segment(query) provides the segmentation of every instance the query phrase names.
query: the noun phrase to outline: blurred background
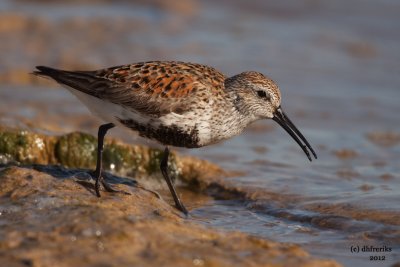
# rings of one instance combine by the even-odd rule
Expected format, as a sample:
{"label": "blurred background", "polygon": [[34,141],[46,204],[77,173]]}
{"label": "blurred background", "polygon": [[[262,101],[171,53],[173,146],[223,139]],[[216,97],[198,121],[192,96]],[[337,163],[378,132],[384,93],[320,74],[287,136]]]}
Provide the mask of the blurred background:
{"label": "blurred background", "polygon": [[[333,258],[346,264],[365,262],[366,255],[355,256],[349,253],[349,244],[387,244],[397,249],[386,257],[392,261],[400,258],[400,213],[399,209],[400,173],[400,103],[400,2],[395,0],[337,0],[259,1],[217,0],[158,1],[154,0],[122,1],[93,0],[79,1],[1,0],[0,6],[0,125],[56,134],[79,130],[95,134],[99,123],[74,97],[54,83],[30,75],[36,65],[45,65],[68,69],[94,69],[149,60],[174,60],[195,62],[210,65],[230,76],[246,70],[256,70],[269,76],[279,84],[283,95],[283,107],[316,149],[320,159],[309,164],[302,152],[286,133],[272,122],[259,122],[253,125],[242,135],[224,143],[209,148],[180,151],[217,162],[227,169],[241,172],[234,180],[238,185],[258,190],[267,197],[273,193],[283,197],[269,197],[268,201],[249,205],[217,200],[211,201],[207,207],[196,207],[193,212],[211,225],[244,231],[276,240],[301,244],[314,255]],[[111,134],[129,142],[137,142],[131,133],[118,130]],[[321,221],[303,220],[318,217]]]}

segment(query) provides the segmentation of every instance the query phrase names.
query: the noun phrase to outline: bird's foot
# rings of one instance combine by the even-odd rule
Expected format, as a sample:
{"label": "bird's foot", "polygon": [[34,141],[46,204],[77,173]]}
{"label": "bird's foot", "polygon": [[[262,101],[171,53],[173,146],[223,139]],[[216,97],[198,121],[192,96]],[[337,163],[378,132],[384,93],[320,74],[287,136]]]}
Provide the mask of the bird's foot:
{"label": "bird's foot", "polygon": [[121,193],[127,195],[131,195],[131,193],[121,190],[114,189],[113,187],[103,180],[105,179],[103,177],[101,184],[102,182],[103,188],[104,186],[105,191],[113,193]]}
{"label": "bird's foot", "polygon": [[95,192],[97,197],[101,197],[100,190],[100,181],[105,191],[113,193],[121,193],[127,195],[131,195],[131,193],[121,190],[114,189],[112,186],[105,181],[103,176],[97,178],[96,172],[91,172],[90,174],[95,181],[95,187],[94,185]]}
{"label": "bird's foot", "polygon": [[175,203],[177,204],[175,205],[178,210],[182,212],[185,216],[188,216],[189,214],[188,210],[186,209],[184,205],[180,202],[179,203]]}

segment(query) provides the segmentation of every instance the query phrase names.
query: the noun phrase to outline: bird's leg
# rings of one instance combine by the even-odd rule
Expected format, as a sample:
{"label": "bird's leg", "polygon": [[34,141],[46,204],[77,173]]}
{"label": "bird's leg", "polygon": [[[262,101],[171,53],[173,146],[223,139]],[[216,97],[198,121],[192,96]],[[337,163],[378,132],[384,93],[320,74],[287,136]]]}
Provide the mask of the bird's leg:
{"label": "bird's leg", "polygon": [[164,151],[164,153],[160,163],[160,168],[163,176],[166,181],[170,191],[174,199],[176,207],[186,215],[188,214],[188,212],[186,208],[185,208],[177,194],[173,184],[168,174],[168,164],[169,150],[167,146]]}
{"label": "bird's leg", "polygon": [[105,182],[103,177],[102,176],[102,158],[103,150],[104,138],[108,130],[116,126],[112,123],[107,123],[109,124],[104,124],[99,127],[98,132],[98,141],[97,156],[97,160],[96,169],[94,174],[95,180],[95,189],[97,197],[100,197],[100,181],[104,187],[106,191],[113,192],[117,191],[113,189],[109,184]]}

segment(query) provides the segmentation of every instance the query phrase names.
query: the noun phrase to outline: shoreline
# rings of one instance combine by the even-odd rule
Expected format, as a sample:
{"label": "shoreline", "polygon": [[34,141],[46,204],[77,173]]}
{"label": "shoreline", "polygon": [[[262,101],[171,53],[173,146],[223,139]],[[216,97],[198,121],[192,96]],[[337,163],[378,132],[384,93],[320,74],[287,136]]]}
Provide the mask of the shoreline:
{"label": "shoreline", "polygon": [[[205,226],[190,218],[185,218],[175,208],[148,189],[150,185],[142,186],[143,179],[155,179],[154,170],[148,166],[156,164],[151,161],[157,159],[157,153],[150,149],[142,148],[144,168],[135,167],[137,179],[125,178],[107,173],[106,179],[112,182],[117,188],[132,193],[128,195],[104,193],[99,200],[93,193],[91,183],[86,169],[80,169],[91,160],[66,160],[72,168],[54,165],[57,161],[49,153],[59,140],[69,140],[68,148],[73,149],[74,137],[94,141],[88,135],[78,133],[57,137],[14,131],[20,145],[13,146],[20,160],[24,158],[29,161],[19,166],[4,162],[0,170],[0,205],[2,209],[2,224],[0,245],[2,262],[10,266],[68,266],[75,265],[96,266],[100,264],[111,266],[131,265],[152,266],[158,265],[169,266],[306,266],[341,266],[334,261],[313,258],[298,245],[276,242],[234,231],[220,230]],[[214,183],[221,179],[223,171],[211,163],[193,158],[182,157],[176,154],[172,158],[175,163],[175,172],[188,190],[198,187],[197,193],[204,194],[207,183]],[[10,137],[12,132],[1,130],[0,135],[0,154],[6,155],[4,133],[8,133],[8,144],[13,143]],[[120,155],[122,148],[131,147],[113,140],[107,144],[114,144],[114,155]],[[29,150],[32,157],[24,153],[22,147]],[[202,185],[198,183],[199,179],[206,182]],[[40,151],[42,156],[41,161],[37,156]],[[32,149],[39,144],[45,144],[38,146],[39,150]],[[67,150],[64,155],[72,156]],[[8,150],[8,160],[12,153]],[[138,146],[132,146],[139,152]],[[203,176],[198,176],[206,169]],[[212,178],[213,174],[219,178]]]}

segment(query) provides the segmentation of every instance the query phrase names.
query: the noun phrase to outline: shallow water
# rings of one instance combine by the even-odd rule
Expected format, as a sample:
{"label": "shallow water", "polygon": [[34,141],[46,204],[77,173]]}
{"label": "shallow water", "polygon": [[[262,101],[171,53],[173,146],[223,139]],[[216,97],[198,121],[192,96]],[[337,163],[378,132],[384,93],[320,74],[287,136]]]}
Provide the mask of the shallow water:
{"label": "shallow water", "polygon": [[[16,70],[29,73],[34,65],[41,64],[74,67],[88,66],[94,68],[143,60],[168,59],[191,61],[212,65],[230,75],[245,70],[257,70],[269,75],[279,84],[283,94],[283,108],[314,147],[319,158],[310,163],[295,142],[273,122],[259,122],[251,126],[245,133],[222,144],[200,149],[179,151],[216,162],[228,170],[237,171],[241,174],[229,179],[237,185],[256,195],[252,201],[214,200],[193,210],[193,217],[207,224],[231,230],[238,230],[280,241],[300,244],[314,255],[334,259],[346,265],[375,264],[368,259],[371,255],[386,256],[384,266],[400,260],[400,164],[400,128],[399,124],[400,70],[400,37],[398,33],[400,4],[388,0],[377,3],[373,1],[283,1],[278,3],[250,2],[245,5],[238,1],[201,2],[189,1],[184,5],[130,5],[123,2],[110,6],[104,4],[78,5],[34,5],[26,1],[3,1],[0,5],[2,11],[40,20],[32,27],[23,26],[13,31],[2,30],[1,58],[2,82],[0,86],[0,123],[54,133],[77,130],[95,133],[98,121],[92,118],[83,106],[65,91],[53,84],[36,86],[19,84],[8,76]],[[362,245],[391,246],[391,253],[350,253],[350,246]],[[135,141],[120,130],[113,134],[129,141]]]}

